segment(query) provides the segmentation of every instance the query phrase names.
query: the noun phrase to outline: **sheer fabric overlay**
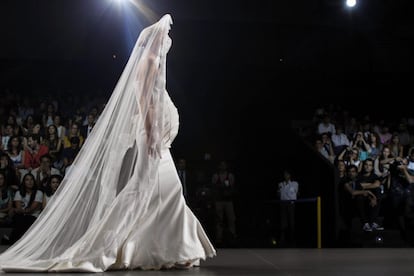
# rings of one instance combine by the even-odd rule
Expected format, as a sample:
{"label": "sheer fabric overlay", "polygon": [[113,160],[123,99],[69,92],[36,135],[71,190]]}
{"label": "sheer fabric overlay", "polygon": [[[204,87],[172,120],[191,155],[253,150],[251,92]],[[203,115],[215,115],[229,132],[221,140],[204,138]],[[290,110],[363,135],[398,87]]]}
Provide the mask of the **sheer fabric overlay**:
{"label": "sheer fabric overlay", "polygon": [[[102,114],[58,189],[38,218],[24,236],[0,256],[0,266],[3,271],[82,271],[99,272],[111,269],[157,269],[170,266],[178,262],[194,261],[215,255],[215,251],[198,221],[185,204],[178,189],[172,206],[168,206],[160,200],[163,190],[180,188],[173,161],[168,149],[178,130],[178,116],[165,88],[166,80],[166,57],[171,45],[171,40],[168,35],[172,21],[170,15],[165,15],[156,23],[148,27],[141,32],[125,68]],[[163,230],[159,235],[167,237],[182,236],[181,243],[174,245],[177,252],[168,256],[161,257],[148,242],[153,240],[151,228],[158,229],[157,223],[162,224]],[[162,218],[163,208],[176,210],[172,215],[182,224],[179,228],[167,229],[175,226],[173,221],[164,224],[162,220],[172,220],[167,217]],[[168,241],[156,247],[169,247]],[[160,167],[169,173],[160,173]],[[152,248],[143,248],[146,244]],[[161,252],[166,248],[159,248]],[[177,122],[171,121],[174,117]]]}

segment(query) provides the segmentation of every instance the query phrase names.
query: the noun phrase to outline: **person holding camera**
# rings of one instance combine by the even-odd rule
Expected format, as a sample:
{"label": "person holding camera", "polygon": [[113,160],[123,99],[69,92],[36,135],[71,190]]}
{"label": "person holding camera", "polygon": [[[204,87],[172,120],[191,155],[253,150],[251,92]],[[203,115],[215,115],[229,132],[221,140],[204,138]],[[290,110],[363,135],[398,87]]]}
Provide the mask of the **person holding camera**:
{"label": "person holding camera", "polygon": [[406,239],[407,229],[407,221],[409,221],[409,217],[413,217],[414,205],[414,172],[409,167],[410,161],[410,157],[396,161],[392,164],[390,169],[391,175],[391,185],[389,194],[391,203],[391,212],[390,216],[391,223],[396,224],[401,233],[402,238]]}
{"label": "person holding camera", "polygon": [[351,148],[358,148],[359,152],[359,157],[358,155],[359,160],[363,161],[367,159],[369,154],[371,151],[371,149],[369,145],[365,140],[364,135],[362,132],[357,132],[357,133],[351,143]]}
{"label": "person holding camera", "polygon": [[347,147],[338,155],[337,160],[338,161],[343,161],[347,167],[353,165],[357,167],[359,173],[362,169],[362,162],[359,158],[359,149],[355,147],[354,148],[348,147]]}

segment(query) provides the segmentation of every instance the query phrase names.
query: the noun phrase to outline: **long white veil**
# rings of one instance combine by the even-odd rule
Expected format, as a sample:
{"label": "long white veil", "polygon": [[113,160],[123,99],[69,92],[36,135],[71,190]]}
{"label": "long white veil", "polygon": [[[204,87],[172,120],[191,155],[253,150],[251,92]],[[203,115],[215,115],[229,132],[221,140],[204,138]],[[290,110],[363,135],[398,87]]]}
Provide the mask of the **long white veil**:
{"label": "long white veil", "polygon": [[[41,214],[24,236],[0,256],[0,266],[40,267],[60,261],[82,262],[93,258],[95,253],[103,256],[100,261],[105,266],[110,265],[116,258],[116,248],[121,247],[132,226],[144,219],[153,188],[160,157],[163,135],[163,99],[166,77],[166,56],[171,43],[168,33],[172,20],[169,15],[165,15],[156,23],[143,30],[138,39],[127,64],[104,110],[69,171],[57,191]],[[104,235],[94,236],[96,231],[100,231]],[[115,224],[111,218],[119,218]]]}

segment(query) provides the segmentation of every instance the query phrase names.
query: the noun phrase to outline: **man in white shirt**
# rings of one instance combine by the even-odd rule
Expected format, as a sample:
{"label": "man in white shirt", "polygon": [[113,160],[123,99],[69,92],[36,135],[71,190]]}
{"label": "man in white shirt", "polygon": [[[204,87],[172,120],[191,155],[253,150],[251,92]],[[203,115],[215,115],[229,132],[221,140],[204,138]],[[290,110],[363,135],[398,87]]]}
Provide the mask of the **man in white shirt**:
{"label": "man in white shirt", "polygon": [[280,242],[283,246],[285,243],[290,244],[295,244],[295,203],[299,190],[299,186],[298,182],[291,180],[291,176],[290,172],[285,170],[283,174],[284,174],[284,180],[278,184],[278,191],[280,198],[280,235]]}
{"label": "man in white shirt", "polygon": [[61,175],[60,171],[57,169],[52,167],[51,164],[51,157],[47,154],[43,155],[40,159],[40,166],[37,168],[32,170],[31,172],[33,175],[35,179],[38,188],[42,190],[44,189],[47,181],[51,175]]}
{"label": "man in white shirt", "polygon": [[319,123],[317,131],[318,131],[318,134],[329,133],[330,133],[330,135],[334,134],[336,132],[335,127],[335,125],[331,123],[329,115],[325,115],[322,121],[322,122]]}
{"label": "man in white shirt", "polygon": [[333,147],[335,155],[339,155],[345,148],[349,147],[351,143],[350,142],[347,136],[343,133],[343,129],[342,126],[338,126],[336,129],[336,133],[332,134],[331,139],[333,143]]}

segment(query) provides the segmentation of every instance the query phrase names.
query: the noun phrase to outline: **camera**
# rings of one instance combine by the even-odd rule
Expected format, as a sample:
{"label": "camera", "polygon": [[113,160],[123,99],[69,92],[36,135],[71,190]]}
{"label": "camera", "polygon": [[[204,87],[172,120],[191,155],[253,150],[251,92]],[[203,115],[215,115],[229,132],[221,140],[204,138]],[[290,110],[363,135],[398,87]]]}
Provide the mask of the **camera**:
{"label": "camera", "polygon": [[395,161],[394,160],[393,165],[397,167],[404,164],[403,161]]}

